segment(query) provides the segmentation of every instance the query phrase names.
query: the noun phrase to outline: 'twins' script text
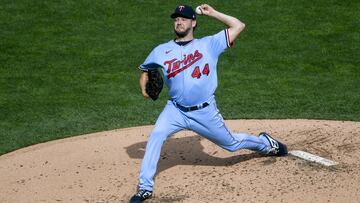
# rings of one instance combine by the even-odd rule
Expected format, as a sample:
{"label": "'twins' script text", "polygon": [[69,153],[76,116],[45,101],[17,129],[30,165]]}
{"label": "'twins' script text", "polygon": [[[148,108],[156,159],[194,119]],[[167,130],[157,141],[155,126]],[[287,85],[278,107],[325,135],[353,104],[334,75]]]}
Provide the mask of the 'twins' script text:
{"label": "'twins' script text", "polygon": [[[184,58],[181,60],[179,60],[175,58],[164,62],[164,65],[167,66],[168,79],[170,79],[172,77],[174,77],[179,73],[183,71],[188,68],[203,57],[203,55],[197,50],[192,54],[184,55]],[[181,64],[183,64],[182,68],[181,65]]]}

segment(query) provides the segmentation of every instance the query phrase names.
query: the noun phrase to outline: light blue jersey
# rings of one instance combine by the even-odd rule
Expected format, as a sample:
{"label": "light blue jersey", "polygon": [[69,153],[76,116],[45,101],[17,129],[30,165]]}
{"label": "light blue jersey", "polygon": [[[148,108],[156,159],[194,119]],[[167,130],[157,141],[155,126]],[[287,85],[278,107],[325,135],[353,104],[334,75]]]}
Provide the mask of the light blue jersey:
{"label": "light blue jersey", "polygon": [[160,45],[153,49],[142,65],[140,65],[140,69],[147,71],[150,68],[161,67],[164,74],[164,80],[169,89],[169,95],[170,99],[175,101],[182,106],[192,106],[197,105],[209,100],[214,93],[218,85],[217,78],[217,64],[219,55],[227,49],[230,46],[228,37],[227,30],[223,30],[217,34],[199,39],[195,39],[183,46],[178,45],[174,40],[168,42]]}
{"label": "light blue jersey", "polygon": [[231,133],[226,126],[224,121],[217,107],[214,94],[218,84],[217,79],[217,64],[220,54],[230,47],[228,31],[224,30],[217,34],[199,39],[195,39],[183,46],[178,44],[172,40],[158,46],[153,50],[140,67],[143,71],[153,68],[161,67],[164,74],[164,80],[169,89],[169,96],[170,98],[156,122],[155,126],[148,140],[144,157],[141,168],[139,182],[139,189],[149,191],[153,191],[154,179],[162,146],[166,139],[175,133],[184,130],[191,130],[213,142],[224,149],[231,151],[236,151],[240,149],[248,149],[257,151],[263,153],[267,153],[270,149],[270,145],[266,138],[251,135],[244,133]]}

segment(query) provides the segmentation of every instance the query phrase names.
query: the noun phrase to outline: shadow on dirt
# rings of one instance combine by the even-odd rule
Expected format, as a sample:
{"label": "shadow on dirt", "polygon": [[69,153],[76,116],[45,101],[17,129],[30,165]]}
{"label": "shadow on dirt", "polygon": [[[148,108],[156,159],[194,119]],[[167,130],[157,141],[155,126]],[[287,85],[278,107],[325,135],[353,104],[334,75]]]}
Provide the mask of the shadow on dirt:
{"label": "shadow on dirt", "polygon": [[[252,159],[264,157],[265,156],[255,152],[248,154],[237,155],[232,157],[222,158],[214,156],[218,151],[213,152],[213,154],[209,154],[204,152],[204,148],[201,144],[201,140],[205,139],[200,136],[190,136],[192,137],[174,138],[169,138],[164,144],[162,148],[162,152],[159,160],[157,173],[161,173],[163,171],[175,166],[180,165],[189,165],[212,166],[229,166]],[[130,158],[137,159],[142,159],[145,152],[146,142],[141,142],[125,147],[126,151]],[[219,150],[222,150],[219,146]]]}

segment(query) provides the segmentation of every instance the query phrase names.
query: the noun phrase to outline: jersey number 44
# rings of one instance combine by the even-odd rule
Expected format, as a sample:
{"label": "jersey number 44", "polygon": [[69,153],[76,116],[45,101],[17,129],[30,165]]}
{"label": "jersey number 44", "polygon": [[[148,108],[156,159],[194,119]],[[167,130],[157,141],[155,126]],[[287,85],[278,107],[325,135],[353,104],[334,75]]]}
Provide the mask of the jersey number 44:
{"label": "jersey number 44", "polygon": [[206,63],[202,71],[201,72],[199,66],[196,66],[192,73],[192,77],[194,78],[198,78],[199,79],[202,75],[206,75],[208,76],[210,72],[209,65],[207,64]]}

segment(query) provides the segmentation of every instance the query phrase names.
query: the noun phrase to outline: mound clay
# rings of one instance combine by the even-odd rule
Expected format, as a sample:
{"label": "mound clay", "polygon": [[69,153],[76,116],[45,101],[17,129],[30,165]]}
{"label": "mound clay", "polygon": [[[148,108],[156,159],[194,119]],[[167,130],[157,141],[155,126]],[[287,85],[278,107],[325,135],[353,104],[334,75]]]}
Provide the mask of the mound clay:
{"label": "mound clay", "polygon": [[[267,131],[288,145],[289,150],[302,150],[338,162],[337,166],[327,167],[291,156],[283,157],[271,157],[263,156],[248,150],[241,150],[234,153],[226,151],[191,131],[183,131],[176,134],[164,144],[155,181],[154,196],[149,202],[318,202],[360,202],[360,178],[359,174],[360,162],[360,122],[325,121],[311,120],[228,120],[227,125],[233,132],[248,132],[256,134],[262,131]],[[153,126],[141,126],[79,136],[36,145],[22,149],[0,156],[0,203],[34,202],[127,202],[137,189],[138,176],[147,138]]]}

